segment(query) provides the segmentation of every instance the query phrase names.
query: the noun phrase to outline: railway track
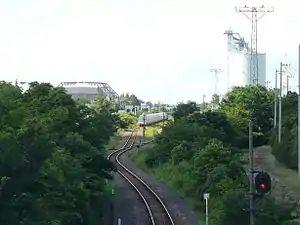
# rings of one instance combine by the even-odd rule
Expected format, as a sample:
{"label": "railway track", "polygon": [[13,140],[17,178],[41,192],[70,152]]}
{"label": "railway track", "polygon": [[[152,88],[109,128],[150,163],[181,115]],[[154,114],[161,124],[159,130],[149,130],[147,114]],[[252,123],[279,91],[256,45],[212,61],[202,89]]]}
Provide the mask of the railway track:
{"label": "railway track", "polygon": [[130,185],[136,192],[139,196],[143,202],[147,211],[149,220],[146,224],[153,225],[173,225],[175,224],[167,208],[162,200],[153,189],[146,184],[140,177],[130,170],[122,163],[120,158],[122,154],[134,147],[135,142],[137,135],[137,130],[133,130],[129,137],[126,140],[124,144],[121,148],[114,151],[108,155],[108,159],[113,161],[117,166],[118,172]]}

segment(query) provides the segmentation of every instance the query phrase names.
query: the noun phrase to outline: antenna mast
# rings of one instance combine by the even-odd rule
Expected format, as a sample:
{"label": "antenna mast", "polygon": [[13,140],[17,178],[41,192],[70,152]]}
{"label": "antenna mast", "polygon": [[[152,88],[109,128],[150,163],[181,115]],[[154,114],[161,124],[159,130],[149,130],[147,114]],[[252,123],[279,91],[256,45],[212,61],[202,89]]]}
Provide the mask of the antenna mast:
{"label": "antenna mast", "polygon": [[236,6],[236,11],[238,12],[242,12],[245,16],[247,18],[252,21],[251,41],[251,45],[250,66],[250,83],[257,85],[258,83],[258,67],[257,46],[257,22],[264,16],[269,12],[274,12],[274,8],[272,7],[266,9],[264,5],[260,6],[261,7],[249,6],[251,7],[244,5],[246,6],[240,7]]}

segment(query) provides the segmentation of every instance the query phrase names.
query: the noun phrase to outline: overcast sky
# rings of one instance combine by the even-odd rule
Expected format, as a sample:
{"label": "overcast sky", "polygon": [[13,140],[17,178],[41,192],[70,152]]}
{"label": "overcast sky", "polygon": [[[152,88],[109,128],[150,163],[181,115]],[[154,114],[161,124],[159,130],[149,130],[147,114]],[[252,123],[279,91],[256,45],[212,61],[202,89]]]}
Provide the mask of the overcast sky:
{"label": "overcast sky", "polygon": [[[35,0],[0,0],[0,75],[2,80],[39,81],[47,81],[56,84],[62,81],[99,81],[109,83],[118,93],[125,92],[133,92],[142,99],[175,103],[179,101],[193,100],[202,101],[202,94],[211,95],[214,90],[214,77],[208,70],[215,67],[226,69],[226,37],[222,34],[230,26],[236,31],[249,38],[251,26],[251,21],[247,20],[243,15],[235,12],[235,5],[241,1],[223,0],[212,0],[206,1],[190,0]],[[293,71],[297,73],[298,65],[297,47],[300,42],[300,25],[299,2],[288,0],[282,1],[276,0],[271,2],[276,11],[267,15],[259,23],[259,36],[258,45],[259,51],[267,52],[267,80],[273,80],[275,70],[281,60],[292,64]],[[225,72],[220,79],[219,90],[226,90]],[[255,5],[255,1],[244,0],[243,4]],[[269,7],[271,1],[259,2]]]}

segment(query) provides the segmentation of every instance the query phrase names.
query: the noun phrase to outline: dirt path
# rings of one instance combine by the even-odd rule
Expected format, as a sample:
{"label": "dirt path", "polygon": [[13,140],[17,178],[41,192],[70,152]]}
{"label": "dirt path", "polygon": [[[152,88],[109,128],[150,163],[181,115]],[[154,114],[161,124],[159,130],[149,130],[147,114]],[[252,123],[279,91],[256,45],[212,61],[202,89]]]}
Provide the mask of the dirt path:
{"label": "dirt path", "polygon": [[[271,147],[267,146],[260,146],[262,147],[255,148],[254,152],[255,160],[254,162],[256,170],[262,170],[266,171],[270,173],[272,178],[272,189],[271,193],[275,198],[278,202],[293,203],[297,203],[299,206],[300,194],[300,181],[298,177],[297,172],[287,168],[276,160],[271,151]],[[300,216],[300,207],[298,206],[295,211],[296,215]],[[245,154],[245,159],[248,160],[248,154]],[[248,165],[244,167],[248,169]]]}

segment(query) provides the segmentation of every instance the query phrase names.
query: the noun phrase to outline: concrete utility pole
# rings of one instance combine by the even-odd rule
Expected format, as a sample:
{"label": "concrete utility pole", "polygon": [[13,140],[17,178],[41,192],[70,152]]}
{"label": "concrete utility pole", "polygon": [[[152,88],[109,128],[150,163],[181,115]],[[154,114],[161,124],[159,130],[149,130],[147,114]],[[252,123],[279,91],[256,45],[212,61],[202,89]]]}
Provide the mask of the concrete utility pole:
{"label": "concrete utility pole", "polygon": [[294,78],[295,77],[291,74],[288,74],[287,77],[287,86],[286,84],[287,94],[289,91],[289,82],[290,78]]}
{"label": "concrete utility pole", "polygon": [[299,66],[298,83],[298,176],[300,180],[300,44],[299,47]]}
{"label": "concrete utility pole", "polygon": [[266,85],[266,87],[269,91],[270,86],[269,86],[271,82],[270,81],[266,81],[265,83]]}
{"label": "concrete utility pole", "polygon": [[[251,84],[258,85],[258,68],[257,45],[257,24],[260,19],[269,12],[273,12],[274,11],[273,7],[267,9],[263,6],[259,7],[255,7],[251,6],[252,7],[246,6],[240,7],[236,7],[236,12],[242,12],[247,18],[251,20],[252,25],[251,40],[251,55],[250,62],[251,60],[250,71],[250,81],[252,77],[253,83]],[[249,213],[249,217],[250,225],[255,225],[255,219],[254,190],[254,169],[253,146],[253,135],[252,114],[249,123],[249,156],[250,178],[250,190]],[[260,17],[257,13],[261,13]]]}
{"label": "concrete utility pole", "polygon": [[277,69],[275,72],[275,82],[274,97],[274,120],[273,125],[274,123],[274,128],[276,128],[277,124],[277,100],[278,96],[277,83],[278,77],[277,79],[278,71]]}
{"label": "concrete utility pole", "polygon": [[280,65],[280,69],[279,72],[280,76],[280,80],[279,95],[279,116],[278,125],[279,123],[278,130],[278,140],[279,144],[281,141],[281,137],[282,121],[282,82],[283,68],[283,64],[281,61]]}
{"label": "concrete utility pole", "polygon": [[144,112],[143,117],[143,144],[145,141],[145,136],[146,122],[146,115]]}
{"label": "concrete utility pole", "polygon": [[250,189],[249,187],[250,195],[249,205],[250,211],[250,216],[249,221],[250,219],[250,225],[254,225],[255,221],[254,220],[254,211],[255,207],[254,202],[254,165],[254,160],[253,141],[253,128],[252,121],[250,118],[249,125],[249,162],[250,172]]}
{"label": "concrete utility pole", "polygon": [[216,68],[212,68],[214,69],[210,69],[209,71],[214,73],[215,77],[215,85],[214,94],[218,94],[216,95],[220,94],[218,92],[218,88],[219,76],[218,78],[219,73],[222,73],[223,71],[222,69]]}
{"label": "concrete utility pole", "polygon": [[279,72],[280,76],[279,99],[279,110],[278,127],[278,140],[279,144],[281,142],[282,130],[282,91],[283,87],[282,82],[283,76],[283,72],[285,72],[287,67],[290,65],[286,64],[285,64],[281,62],[280,64],[280,68]]}

